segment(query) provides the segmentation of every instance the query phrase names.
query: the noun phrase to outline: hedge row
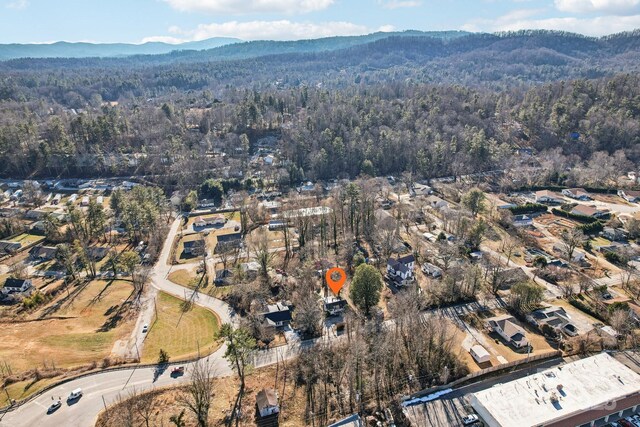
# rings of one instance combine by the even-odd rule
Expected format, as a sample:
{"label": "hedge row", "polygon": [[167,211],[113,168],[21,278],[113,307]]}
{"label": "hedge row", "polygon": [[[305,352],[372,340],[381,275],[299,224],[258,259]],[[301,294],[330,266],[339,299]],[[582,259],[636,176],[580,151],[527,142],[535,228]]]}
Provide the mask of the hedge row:
{"label": "hedge row", "polygon": [[534,203],[526,203],[526,204],[509,208],[509,209],[514,215],[518,215],[532,213],[547,212],[548,207],[546,205]]}
{"label": "hedge row", "polygon": [[580,230],[585,234],[594,234],[603,231],[604,226],[602,222],[601,221],[597,221],[589,224],[584,224],[577,227],[576,228]]}
{"label": "hedge row", "polygon": [[601,321],[606,323],[608,321],[604,317],[587,305],[575,298],[571,298],[570,300],[569,298],[569,303],[573,306],[593,317]]}
{"label": "hedge row", "polygon": [[599,220],[591,216],[575,214],[568,212],[556,208],[552,208],[552,213],[555,215],[560,216],[578,221],[589,224],[594,223],[599,221]]}

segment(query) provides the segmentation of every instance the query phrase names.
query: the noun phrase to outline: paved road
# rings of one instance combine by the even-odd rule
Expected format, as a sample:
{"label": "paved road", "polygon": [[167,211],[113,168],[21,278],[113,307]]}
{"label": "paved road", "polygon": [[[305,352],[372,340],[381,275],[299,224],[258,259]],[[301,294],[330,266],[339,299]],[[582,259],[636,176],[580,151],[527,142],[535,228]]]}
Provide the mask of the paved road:
{"label": "paved road", "polygon": [[[168,371],[156,378],[154,368],[130,369],[107,372],[81,378],[59,386],[19,408],[0,417],[0,426],[19,427],[23,426],[56,427],[64,426],[75,427],[84,427],[93,425],[100,411],[117,400],[119,396],[125,396],[133,389],[140,391],[155,387],[181,383],[188,380],[191,364],[186,364],[187,372],[182,378],[171,378]],[[183,298],[192,298],[196,304],[214,311],[223,323],[235,323],[234,313],[226,303],[210,296],[192,291],[170,282],[167,277],[172,268],[167,263],[171,253],[171,247],[182,221],[178,218],[173,223],[157,264],[154,268],[151,278],[153,288],[145,295],[152,295],[158,290]],[[52,397],[65,399],[71,390],[82,387],[84,395],[78,402],[70,406],[63,402],[63,407],[51,415],[46,415],[46,409],[53,402]],[[216,376],[231,375],[231,370],[223,356],[225,349],[223,345],[219,350],[206,358]],[[280,357],[275,350],[262,352],[256,360],[256,366],[265,366],[276,362],[278,358],[291,358],[300,350],[283,348]],[[143,309],[140,315],[127,347],[131,348],[131,343],[137,343],[141,352],[146,334],[142,334],[142,324],[150,322],[149,314],[153,311]]]}

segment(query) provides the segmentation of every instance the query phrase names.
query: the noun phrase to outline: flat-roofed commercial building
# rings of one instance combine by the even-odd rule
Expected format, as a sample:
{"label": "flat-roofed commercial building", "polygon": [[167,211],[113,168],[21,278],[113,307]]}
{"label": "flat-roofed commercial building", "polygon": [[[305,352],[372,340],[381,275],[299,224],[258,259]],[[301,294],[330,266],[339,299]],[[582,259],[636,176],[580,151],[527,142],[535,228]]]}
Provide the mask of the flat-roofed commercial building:
{"label": "flat-roofed commercial building", "polygon": [[599,426],[622,415],[625,410],[635,411],[640,403],[640,375],[605,352],[598,355],[573,362],[525,377],[497,385],[475,393],[471,397],[471,405],[489,427],[520,427],[535,426],[554,427]]}

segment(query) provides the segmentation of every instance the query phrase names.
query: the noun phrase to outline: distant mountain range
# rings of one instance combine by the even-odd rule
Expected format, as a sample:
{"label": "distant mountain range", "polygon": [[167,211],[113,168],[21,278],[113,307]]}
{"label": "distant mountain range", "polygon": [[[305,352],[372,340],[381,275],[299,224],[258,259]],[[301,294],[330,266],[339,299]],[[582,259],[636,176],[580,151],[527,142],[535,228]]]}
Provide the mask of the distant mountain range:
{"label": "distant mountain range", "polygon": [[341,49],[368,43],[394,36],[424,36],[439,39],[451,39],[470,34],[462,31],[441,31],[435,32],[406,31],[402,32],[379,32],[361,36],[328,37],[319,39],[288,41],[258,41],[244,42],[240,39],[230,38],[212,38],[204,40],[179,44],[171,44],[159,42],[152,42],[141,44],[111,43],[106,44],[77,42],[78,43],[60,42],[48,44],[0,44],[0,60],[5,60],[25,58],[98,58],[121,57],[140,55],[159,55],[176,53],[180,56],[189,56],[199,51],[210,50],[211,59],[237,59],[276,54],[289,53],[304,53],[317,52]]}
{"label": "distant mountain range", "polygon": [[180,50],[191,50],[195,51],[211,49],[235,43],[241,42],[241,39],[229,38],[211,38],[206,40],[176,44],[171,44],[160,42],[150,42],[141,44],[111,43],[59,42],[48,44],[0,44],[0,60],[5,60],[21,58],[75,58],[98,57],[120,57],[136,55],[151,55],[164,54]]}

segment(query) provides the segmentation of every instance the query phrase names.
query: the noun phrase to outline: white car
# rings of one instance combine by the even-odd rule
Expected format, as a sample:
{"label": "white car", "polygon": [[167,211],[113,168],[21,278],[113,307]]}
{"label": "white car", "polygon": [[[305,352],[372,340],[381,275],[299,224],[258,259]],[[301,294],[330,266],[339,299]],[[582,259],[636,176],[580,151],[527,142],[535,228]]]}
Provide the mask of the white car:
{"label": "white car", "polygon": [[69,395],[66,401],[71,401],[79,399],[83,394],[81,389],[80,388],[73,390]]}
{"label": "white car", "polygon": [[478,421],[479,421],[479,419],[478,415],[474,414],[469,414],[462,418],[463,425],[470,425]]}

